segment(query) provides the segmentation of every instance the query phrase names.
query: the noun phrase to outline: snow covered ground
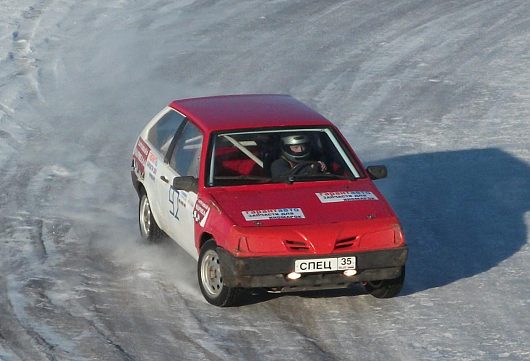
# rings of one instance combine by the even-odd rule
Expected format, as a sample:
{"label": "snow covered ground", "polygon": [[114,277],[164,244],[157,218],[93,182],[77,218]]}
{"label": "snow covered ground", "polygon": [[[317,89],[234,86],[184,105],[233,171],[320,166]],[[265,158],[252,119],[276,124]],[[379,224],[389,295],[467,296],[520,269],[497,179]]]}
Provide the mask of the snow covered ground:
{"label": "snow covered ground", "polygon": [[[0,339],[0,361],[41,360],[530,360],[530,1],[439,1],[431,0],[321,1],[91,0],[0,0]],[[410,249],[406,286],[400,298],[379,301],[359,289],[278,296],[259,293],[240,308],[219,309],[204,302],[195,279],[195,262],[170,242],[151,247],[139,241],[136,218],[137,199],[129,180],[130,155],[136,136],[148,119],[174,98],[248,92],[288,93],[302,100],[338,124],[366,164],[387,164],[390,178],[377,182],[403,221]]]}

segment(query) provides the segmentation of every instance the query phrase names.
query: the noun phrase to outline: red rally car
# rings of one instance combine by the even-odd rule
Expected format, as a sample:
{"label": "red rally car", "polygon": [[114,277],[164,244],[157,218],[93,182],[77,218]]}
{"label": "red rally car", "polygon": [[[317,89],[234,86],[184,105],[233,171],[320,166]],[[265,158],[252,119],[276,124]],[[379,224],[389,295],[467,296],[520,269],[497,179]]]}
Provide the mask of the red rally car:
{"label": "red rally car", "polygon": [[396,296],[403,286],[408,251],[399,220],[372,180],[385,177],[387,172],[384,166],[364,167],[337,128],[324,117],[290,96],[284,95],[231,95],[178,100],[174,101],[151,120],[138,137],[133,153],[131,178],[139,197],[139,224],[142,237],[152,241],[166,234],[198,261],[198,280],[201,291],[207,301],[217,306],[227,306],[235,303],[240,290],[244,288],[262,288],[276,292],[339,288],[361,282],[374,297],[385,298]]}

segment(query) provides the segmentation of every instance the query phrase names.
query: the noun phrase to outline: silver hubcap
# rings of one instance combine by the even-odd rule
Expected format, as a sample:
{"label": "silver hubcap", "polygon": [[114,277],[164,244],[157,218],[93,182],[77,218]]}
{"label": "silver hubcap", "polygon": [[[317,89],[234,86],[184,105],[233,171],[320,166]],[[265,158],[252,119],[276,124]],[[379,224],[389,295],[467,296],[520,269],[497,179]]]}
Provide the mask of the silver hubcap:
{"label": "silver hubcap", "polygon": [[142,233],[146,236],[149,236],[151,225],[151,213],[149,201],[146,195],[142,199],[142,201],[140,209],[140,225],[142,229]]}
{"label": "silver hubcap", "polygon": [[201,278],[204,289],[212,296],[216,296],[220,294],[222,290],[223,286],[220,264],[219,258],[217,254],[214,250],[207,250],[202,259],[201,268]]}

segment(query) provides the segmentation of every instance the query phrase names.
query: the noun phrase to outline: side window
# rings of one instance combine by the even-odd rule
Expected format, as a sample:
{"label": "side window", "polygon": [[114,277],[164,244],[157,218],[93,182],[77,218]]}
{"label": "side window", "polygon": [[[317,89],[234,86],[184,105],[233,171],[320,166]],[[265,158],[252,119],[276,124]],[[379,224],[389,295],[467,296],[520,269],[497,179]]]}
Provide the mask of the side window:
{"label": "side window", "polygon": [[154,147],[160,151],[162,155],[165,155],[174,136],[178,128],[184,119],[184,116],[174,110],[170,110],[170,111],[160,118],[158,122],[149,130],[148,136],[148,140]]}
{"label": "side window", "polygon": [[200,159],[203,137],[202,133],[196,126],[189,122],[185,126],[176,142],[173,152],[170,159],[170,166],[181,176],[191,176],[198,178],[199,173]]}

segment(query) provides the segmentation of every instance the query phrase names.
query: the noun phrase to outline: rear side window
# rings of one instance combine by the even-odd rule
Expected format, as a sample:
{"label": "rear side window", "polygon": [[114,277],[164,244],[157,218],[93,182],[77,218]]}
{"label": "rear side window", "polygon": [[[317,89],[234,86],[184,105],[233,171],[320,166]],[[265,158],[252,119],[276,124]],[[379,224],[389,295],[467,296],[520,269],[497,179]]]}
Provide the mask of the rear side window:
{"label": "rear side window", "polygon": [[149,131],[148,136],[148,140],[156,149],[160,151],[162,155],[165,155],[174,136],[178,128],[184,119],[185,117],[179,113],[173,110],[171,110],[162,116],[159,120]]}
{"label": "rear side window", "polygon": [[193,124],[188,122],[177,140],[169,164],[181,176],[191,176],[198,178],[199,173],[200,157],[202,146],[203,136],[200,130]]}

